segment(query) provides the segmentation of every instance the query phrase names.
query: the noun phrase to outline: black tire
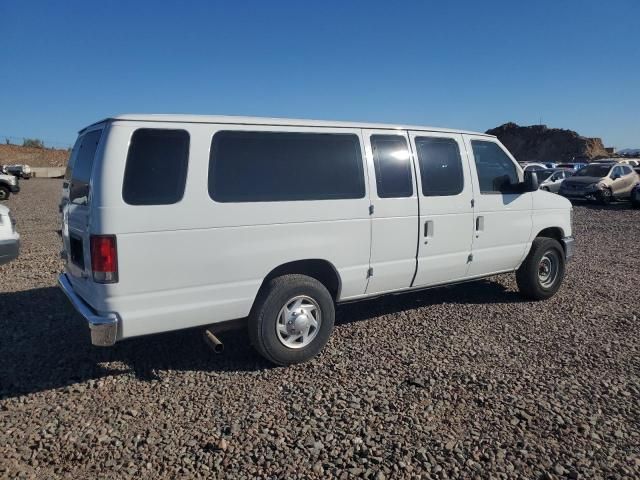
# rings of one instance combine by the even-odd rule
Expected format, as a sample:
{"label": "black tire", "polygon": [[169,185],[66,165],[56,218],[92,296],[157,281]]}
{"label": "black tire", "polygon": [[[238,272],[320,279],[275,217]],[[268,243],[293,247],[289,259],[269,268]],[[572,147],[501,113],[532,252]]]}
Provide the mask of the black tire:
{"label": "black tire", "polygon": [[[537,237],[533,242],[530,252],[516,273],[517,284],[521,295],[530,300],[544,300],[550,298],[557,292],[561,285],[565,274],[565,254],[563,248],[557,240],[551,238],[541,237]],[[556,269],[552,279],[550,274],[545,283],[544,270],[548,264],[542,260],[546,258],[554,262]]]}
{"label": "black tire", "polygon": [[0,201],[7,200],[10,196],[10,191],[7,187],[1,186],[0,187]]}
{"label": "black tire", "polygon": [[547,187],[542,187],[542,190],[548,192],[550,192],[550,189]]}
{"label": "black tire", "polygon": [[631,199],[630,197],[631,204],[633,208],[640,208],[640,189],[634,189],[631,194]]}
{"label": "black tire", "polygon": [[[335,319],[335,307],[333,299],[326,287],[316,279],[301,274],[291,274],[272,279],[261,290],[254,304],[248,320],[248,331],[251,342],[255,349],[264,357],[271,362],[278,365],[288,365],[305,362],[317,355],[326,344],[331,334]],[[304,296],[313,300],[319,308],[321,319],[315,335],[306,346],[295,348],[286,346],[280,338],[277,332],[279,316],[284,306],[291,300],[299,296]]]}
{"label": "black tire", "polygon": [[608,188],[604,188],[598,195],[598,200],[601,205],[608,205],[612,202],[613,198],[612,190]]}

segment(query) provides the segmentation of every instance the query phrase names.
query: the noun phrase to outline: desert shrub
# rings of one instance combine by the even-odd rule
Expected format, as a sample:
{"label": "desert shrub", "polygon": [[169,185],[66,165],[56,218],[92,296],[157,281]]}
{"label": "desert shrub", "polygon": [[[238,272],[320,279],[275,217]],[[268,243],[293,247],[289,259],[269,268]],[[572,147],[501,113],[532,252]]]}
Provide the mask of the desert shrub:
{"label": "desert shrub", "polygon": [[39,139],[29,138],[25,138],[23,141],[23,146],[26,147],[40,148],[44,148],[44,143],[43,141]]}

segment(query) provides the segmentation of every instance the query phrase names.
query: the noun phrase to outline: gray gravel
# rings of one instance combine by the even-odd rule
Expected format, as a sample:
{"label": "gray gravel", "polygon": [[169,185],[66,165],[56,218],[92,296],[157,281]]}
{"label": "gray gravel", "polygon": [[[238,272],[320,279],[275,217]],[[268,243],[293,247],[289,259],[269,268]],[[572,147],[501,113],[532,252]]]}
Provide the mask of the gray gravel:
{"label": "gray gravel", "polygon": [[204,345],[199,331],[186,331],[127,341],[107,350],[89,346],[87,329],[55,287],[55,276],[62,266],[58,258],[57,209],[60,181],[36,180],[22,181],[23,192],[9,199],[24,241],[21,259],[0,269],[0,478],[161,478],[437,478],[640,478],[640,374],[638,317],[640,313],[640,213],[623,203],[606,208],[575,207],[578,252],[559,295],[543,303],[524,302],[517,295],[513,276],[340,307],[334,336],[321,356],[308,364],[287,368],[272,368],[256,355],[242,332],[223,333],[227,352],[216,357]]}

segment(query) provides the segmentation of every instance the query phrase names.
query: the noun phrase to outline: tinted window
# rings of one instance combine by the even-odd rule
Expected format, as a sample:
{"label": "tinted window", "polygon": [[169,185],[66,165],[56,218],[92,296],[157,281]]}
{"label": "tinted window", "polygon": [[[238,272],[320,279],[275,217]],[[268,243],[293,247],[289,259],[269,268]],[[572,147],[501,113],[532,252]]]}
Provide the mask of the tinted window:
{"label": "tinted window", "polygon": [[515,165],[503,150],[494,142],[472,140],[472,146],[479,183],[481,193],[498,193],[509,192],[511,185],[517,184],[519,180]]}
{"label": "tinted window", "polygon": [[623,172],[623,175],[627,175],[631,173],[632,173],[632,168],[626,165],[622,167]]}
{"label": "tinted window", "polygon": [[65,177],[64,175],[65,180],[70,180],[71,178],[72,167],[76,157],[82,141],[83,136],[79,136],[76,141],[71,151],[66,169],[65,170]]}
{"label": "tinted window", "polygon": [[183,130],[145,129],[137,129],[132,137],[126,162],[123,186],[123,198],[126,203],[133,205],[163,205],[176,203],[182,199],[185,187],[189,150],[189,134]]}
{"label": "tinted window", "polygon": [[95,130],[84,134],[77,142],[73,152],[74,156],[71,174],[71,184],[69,194],[69,200],[74,203],[87,204],[89,195],[89,184],[96,151],[101,136],[102,130]]}
{"label": "tinted window", "polygon": [[535,171],[538,178],[538,181],[541,182],[547,180],[553,173],[553,171],[548,169],[544,170],[543,170],[537,169],[539,170],[532,170]]}
{"label": "tinted window", "polygon": [[215,134],[212,141],[208,183],[210,197],[217,202],[255,202],[362,198],[365,194],[364,178],[359,138],[352,134],[329,134],[274,132],[221,131]]}
{"label": "tinted window", "polygon": [[415,142],[420,166],[422,193],[426,196],[441,196],[456,195],[462,192],[464,183],[461,158],[457,142],[449,138],[416,137]]}
{"label": "tinted window", "polygon": [[393,135],[371,135],[371,141],[376,177],[377,193],[379,198],[404,197],[410,197],[413,193],[413,189],[411,171],[411,160],[406,141],[404,137]]}

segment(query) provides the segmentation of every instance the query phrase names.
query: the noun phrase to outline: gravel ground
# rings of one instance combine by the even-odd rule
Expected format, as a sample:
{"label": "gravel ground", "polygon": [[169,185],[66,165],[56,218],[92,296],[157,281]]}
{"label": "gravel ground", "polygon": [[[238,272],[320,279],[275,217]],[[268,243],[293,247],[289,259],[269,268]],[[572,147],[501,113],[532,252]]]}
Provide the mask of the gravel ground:
{"label": "gravel ground", "polygon": [[22,182],[23,191],[7,202],[16,215],[23,242],[21,258],[0,270],[0,478],[37,478],[251,478],[625,478],[640,477],[640,374],[638,317],[640,313],[640,213],[623,203],[606,208],[575,207],[578,250],[559,295],[541,304],[520,300],[512,276],[339,307],[336,328],[328,347],[311,363],[288,368],[272,368],[256,355],[243,332],[222,333],[227,352],[217,357],[206,348],[198,331],[186,331],[126,341],[106,350],[89,346],[88,331],[55,286],[55,276],[60,269],[57,209],[60,181],[36,179]]}

